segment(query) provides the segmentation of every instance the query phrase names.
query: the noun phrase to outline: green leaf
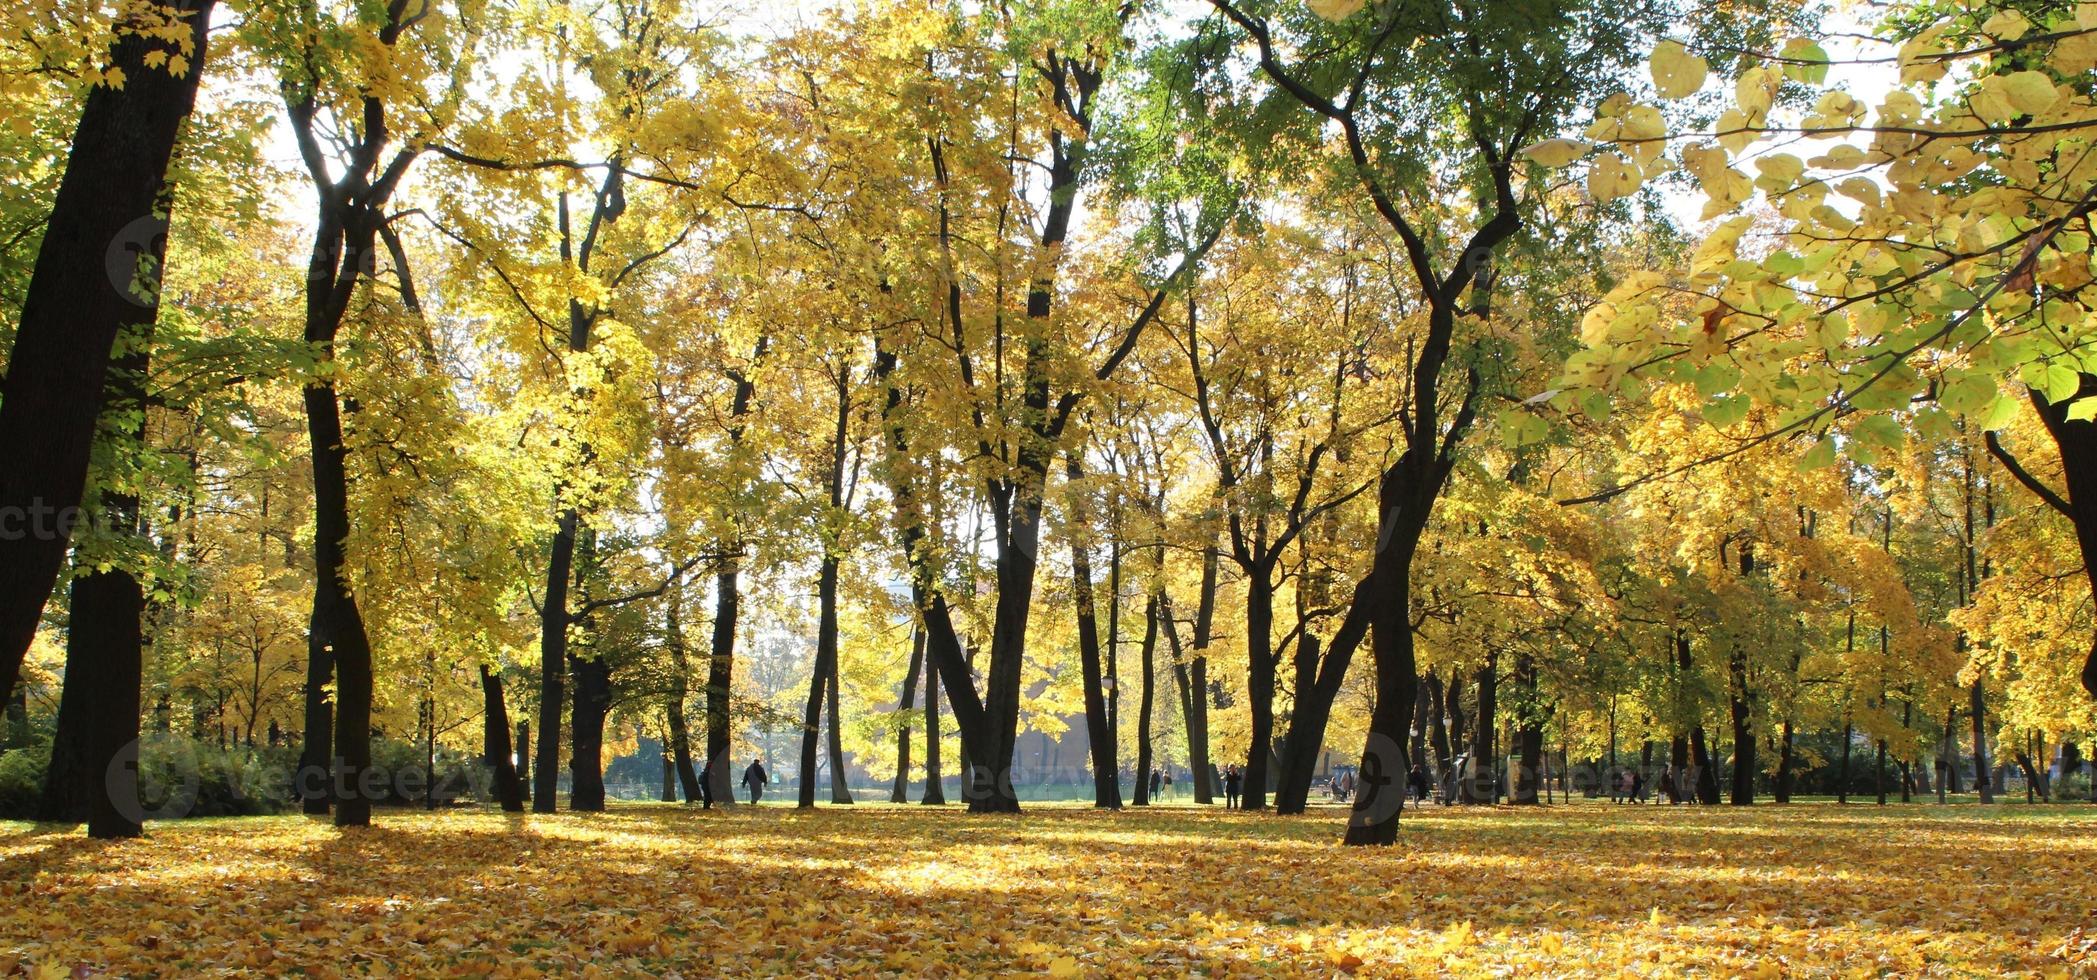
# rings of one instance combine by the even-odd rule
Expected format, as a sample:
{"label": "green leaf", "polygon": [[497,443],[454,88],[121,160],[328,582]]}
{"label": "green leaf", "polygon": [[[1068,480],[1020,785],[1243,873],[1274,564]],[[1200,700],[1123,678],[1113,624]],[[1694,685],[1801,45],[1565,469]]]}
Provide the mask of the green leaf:
{"label": "green leaf", "polygon": [[2068,408],[2066,416],[2070,421],[2090,421],[2097,418],[2097,396],[2086,396],[2076,399]]}
{"label": "green leaf", "polygon": [[1740,379],[1741,373],[1739,369],[1724,361],[1714,361],[1696,370],[1694,382],[1700,395],[1710,398],[1730,390]]}
{"label": "green leaf", "polygon": [[1731,395],[1713,399],[1705,409],[1703,414],[1706,421],[1715,428],[1723,429],[1732,426],[1745,418],[1751,406],[1751,399]]}
{"label": "green leaf", "polygon": [[1824,437],[1801,457],[1797,464],[1799,471],[1813,471],[1833,465],[1837,457],[1837,446],[1833,437]]}
{"label": "green leaf", "polygon": [[1980,422],[1981,429],[1985,431],[1997,431],[2008,425],[2015,417],[2018,410],[2018,400],[2007,397],[1998,396],[1985,413]]}
{"label": "green leaf", "polygon": [[2042,391],[2047,401],[2052,404],[2063,404],[2076,397],[2081,388],[2081,374],[2069,365],[2055,363],[2047,365],[2044,370]]}

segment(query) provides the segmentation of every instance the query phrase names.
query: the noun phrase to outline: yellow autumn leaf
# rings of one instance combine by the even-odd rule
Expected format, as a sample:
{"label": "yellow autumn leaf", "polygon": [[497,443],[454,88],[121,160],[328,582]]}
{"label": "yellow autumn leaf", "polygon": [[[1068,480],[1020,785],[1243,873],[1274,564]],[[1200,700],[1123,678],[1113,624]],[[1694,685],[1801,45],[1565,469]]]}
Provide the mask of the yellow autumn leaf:
{"label": "yellow autumn leaf", "polygon": [[1679,99],[1694,94],[1702,87],[1708,75],[1708,64],[1704,59],[1691,53],[1681,43],[1667,38],[1657,45],[1649,60],[1649,70],[1659,96],[1664,99]]}
{"label": "yellow autumn leaf", "polygon": [[1366,4],[1366,0],[1306,0],[1306,6],[1318,17],[1329,22],[1338,23],[1351,17],[1362,9]]}
{"label": "yellow autumn leaf", "polygon": [[1556,138],[1532,144],[1521,151],[1524,156],[1547,168],[1558,169],[1568,166],[1586,154],[1591,148],[1590,144],[1569,138]]}

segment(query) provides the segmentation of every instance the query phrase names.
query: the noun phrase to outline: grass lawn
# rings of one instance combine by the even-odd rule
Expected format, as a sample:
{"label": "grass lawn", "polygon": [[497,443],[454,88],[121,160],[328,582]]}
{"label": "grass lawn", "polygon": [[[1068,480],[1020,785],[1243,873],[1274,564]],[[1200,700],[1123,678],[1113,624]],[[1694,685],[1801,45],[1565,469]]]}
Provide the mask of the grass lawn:
{"label": "grass lawn", "polygon": [[1113,814],[1039,804],[1019,819],[879,804],[802,813],[778,806],[707,813],[666,805],[626,805],[598,815],[512,818],[488,811],[380,813],[378,829],[346,833],[298,816],[156,824],[145,841],[103,845],[66,830],[0,823],[0,975],[95,972],[521,974],[980,974],[1012,970],[1060,975],[1605,974],[2097,974],[2097,807],[1796,805],[1698,809],[1584,804],[1536,809],[1432,809],[1406,821],[1401,848],[1371,851],[1337,847],[1341,810],[1288,820],[1173,807]]}

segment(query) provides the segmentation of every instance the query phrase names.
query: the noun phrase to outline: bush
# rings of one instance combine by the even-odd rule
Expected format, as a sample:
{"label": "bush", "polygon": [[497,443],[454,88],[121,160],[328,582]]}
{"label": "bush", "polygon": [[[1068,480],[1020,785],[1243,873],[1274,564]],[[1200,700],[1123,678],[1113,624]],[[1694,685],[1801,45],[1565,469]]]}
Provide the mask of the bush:
{"label": "bush", "polygon": [[45,773],[49,763],[50,745],[48,741],[40,740],[25,747],[10,750],[0,755],[0,819],[33,819],[40,800]]}
{"label": "bush", "polygon": [[167,734],[148,734],[141,742],[139,800],[149,820],[185,817],[260,815],[278,812],[290,802],[291,775],[296,758],[294,750],[275,748],[220,747],[211,743]]}

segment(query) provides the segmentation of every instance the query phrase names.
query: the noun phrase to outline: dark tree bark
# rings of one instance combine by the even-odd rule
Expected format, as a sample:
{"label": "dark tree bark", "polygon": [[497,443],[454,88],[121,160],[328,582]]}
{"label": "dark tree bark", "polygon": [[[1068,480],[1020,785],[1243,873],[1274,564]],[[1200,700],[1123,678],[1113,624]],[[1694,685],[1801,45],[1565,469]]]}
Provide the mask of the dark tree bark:
{"label": "dark tree bark", "polygon": [[1539,803],[1539,790],[1544,763],[1542,719],[1538,703],[1537,678],[1533,659],[1524,652],[1516,657],[1515,680],[1521,698],[1515,719],[1517,769],[1510,780],[1510,802],[1521,805],[1535,805]]}
{"label": "dark tree bark", "polygon": [[1701,723],[1692,727],[1690,733],[1691,763],[1696,776],[1695,787],[1698,802],[1705,805],[1718,805],[1721,801],[1716,767],[1713,763],[1706,732]]}
{"label": "dark tree bark", "polygon": [[1790,718],[1786,718],[1782,724],[1779,746],[1779,763],[1774,782],[1774,797],[1777,803],[1791,803],[1792,785],[1794,770],[1794,725]]}
{"label": "dark tree bark", "polygon": [[[1106,703],[1090,550],[1082,539],[1090,531],[1086,523],[1088,510],[1077,501],[1083,491],[1074,488],[1070,532],[1074,605],[1088,740],[1095,795],[1095,808],[1120,809],[1122,805],[1116,745]],[[1076,449],[1066,456],[1066,476],[1074,485],[1084,478]],[[1147,782],[1148,771],[1137,772],[1138,793]]]}
{"label": "dark tree bark", "polygon": [[503,812],[520,812],[524,810],[523,788],[513,755],[510,736],[510,726],[501,678],[484,664],[479,669],[484,698],[484,756],[493,773],[492,786]]}
{"label": "dark tree bark", "polygon": [[[1987,434],[1988,444],[2009,471],[2050,506],[2069,519],[2075,531],[2086,574],[2097,587],[2097,422],[2069,418],[2070,406],[2079,398],[2097,395],[2097,375],[2083,373],[2075,397],[2051,404],[2037,390],[2030,391],[2030,399],[2059,451],[2066,493],[2055,493],[2043,486],[2010,456],[1991,433]],[[2087,694],[2097,699],[2097,638],[2093,642],[2081,672],[2081,682]]]}
{"label": "dark tree bark", "polygon": [[1485,663],[1475,673],[1476,704],[1475,716],[1472,720],[1469,769],[1461,775],[1460,798],[1466,804],[1492,804],[1498,801],[1498,774],[1499,762],[1495,738],[1498,724],[1497,707],[1498,653],[1488,650]]}
{"label": "dark tree bark", "polygon": [[664,743],[660,755],[661,780],[660,785],[659,802],[672,803],[677,801],[677,787],[674,763],[668,744],[667,719],[665,720]]}
{"label": "dark tree bark", "polygon": [[1310,787],[1333,707],[1354,654],[1369,630],[1369,581],[1357,584],[1347,615],[1333,639],[1329,650],[1321,654],[1316,636],[1305,630],[1299,638],[1298,699],[1284,745],[1281,785],[1275,802],[1278,814],[1301,814],[1307,810]]}
{"label": "dark tree bark", "polygon": [[[85,818],[90,838],[115,839],[140,835],[137,771],[143,640],[141,626],[146,601],[136,577],[113,569],[80,577],[72,588],[73,606],[67,654],[67,669],[58,732],[46,781],[41,818],[68,822]],[[124,520],[120,511],[111,510],[111,519]]]}
{"label": "dark tree bark", "polygon": [[938,671],[928,668],[925,672],[925,694],[924,711],[926,738],[925,772],[926,776],[925,789],[920,802],[925,805],[944,805],[946,801],[944,795],[942,764],[939,682]]}
{"label": "dark tree bark", "polygon": [[[599,812],[605,808],[602,754],[604,726],[611,706],[612,696],[610,665],[601,658],[594,657],[571,657],[576,690],[572,715],[571,779],[570,808],[579,812]],[[544,746],[554,741],[541,736],[541,779],[549,767],[543,762]]]}
{"label": "dark tree bark", "polygon": [[[559,769],[559,735],[565,703],[565,676],[569,659],[566,635],[569,622],[567,593],[574,574],[573,563],[579,516],[572,507],[561,512],[551,546],[541,611],[539,732],[532,808],[535,813],[556,813]],[[579,808],[573,799],[581,784],[571,772],[571,807]]]}
{"label": "dark tree bark", "polygon": [[[0,535],[0,704],[14,700],[23,662],[60,573],[85,487],[116,339],[124,325],[151,321],[155,315],[167,224],[155,211],[166,198],[167,171],[181,128],[193,108],[206,52],[206,27],[216,0],[170,0],[168,7],[188,22],[189,71],[178,77],[146,60],[175,53],[174,45],[149,39],[147,31],[123,31],[107,51],[106,63],[128,79],[124,87],[96,86],[88,90],[23,301],[0,395],[0,512],[27,521],[20,533]],[[128,836],[124,826],[103,821],[110,836]]]}
{"label": "dark tree bark", "polygon": [[[1155,694],[1155,655],[1160,605],[1158,592],[1154,590],[1147,598],[1144,613],[1145,627],[1139,650],[1140,664],[1140,684],[1134,805],[1147,806],[1152,802],[1149,794],[1150,774],[1153,770],[1153,758],[1151,726]],[[1155,589],[1163,589],[1160,583]]]}
{"label": "dark tree bark", "polygon": [[1452,754],[1450,733],[1443,684],[1437,672],[1431,670],[1426,673],[1425,684],[1429,705],[1429,738],[1433,754],[1435,778],[1438,786],[1441,775],[1447,772]]}
{"label": "dark tree bark", "polygon": [[329,786],[333,752],[333,704],[330,688],[334,671],[332,650],[319,630],[317,621],[309,618],[308,651],[303,697],[305,727],[297,786],[303,811],[309,815],[329,814],[332,797]]}
{"label": "dark tree bark", "polygon": [[1730,708],[1734,754],[1730,803],[1737,806],[1754,804],[1754,778],[1757,766],[1755,738],[1753,734],[1751,696],[1748,687],[1746,653],[1737,649],[1729,659],[1729,674],[1731,691]]}
{"label": "dark tree bark", "polygon": [[1985,730],[1986,709],[1983,682],[1977,677],[1969,688],[1971,725],[1974,745],[1975,782],[1980,804],[1991,804],[1995,801]]}
{"label": "dark tree bark", "polygon": [[1851,783],[1851,763],[1854,734],[1853,725],[1846,714],[1843,732],[1842,753],[1839,771],[1838,804],[1847,804]]}
{"label": "dark tree bark", "polygon": [[[719,549],[723,557],[715,581],[715,612],[708,664],[706,714],[706,797],[721,807],[735,806],[735,769],[731,755],[731,706],[734,656],[740,607],[739,562],[743,547],[741,540],[723,541]],[[731,370],[727,375],[735,385],[729,411],[728,434],[732,445],[740,445],[756,391],[752,372]],[[753,365],[763,360],[768,350],[768,336],[758,338],[751,358]]]}
{"label": "dark tree bark", "polygon": [[897,767],[890,802],[899,804],[908,802],[908,789],[911,764],[911,727],[909,723],[924,658],[924,637],[921,629],[913,628],[911,652],[898,710],[901,723],[898,730]]}
{"label": "dark tree bark", "polygon": [[702,801],[704,797],[693,758],[686,707],[689,696],[690,665],[680,616],[681,596],[673,591],[667,615],[666,638],[672,661],[672,688],[666,708],[666,729],[669,742],[668,750],[684,802],[688,804]]}
{"label": "dark tree bark", "polygon": [[[71,584],[65,678],[39,814],[43,821],[88,822],[90,836],[103,839],[137,836],[137,757],[146,601],[140,582],[120,563],[77,576]],[[145,376],[150,367],[151,317],[157,313],[157,303],[144,308],[127,328],[133,348],[114,363],[106,386],[107,406],[113,413],[130,413],[133,422],[121,430],[104,429],[121,452],[142,452],[145,447]],[[138,497],[105,489],[98,508],[102,524],[125,541],[135,541],[144,533]],[[144,258],[157,268],[164,256],[164,237],[146,247]]]}
{"label": "dark tree bark", "polygon": [[[821,719],[825,696],[835,672],[837,652],[836,594],[839,569],[838,559],[830,554],[820,565],[818,591],[820,608],[816,659],[811,671],[809,691],[804,710],[800,749],[800,768],[798,807],[814,808],[819,749],[821,741]],[[830,724],[836,725],[834,714]]]}
{"label": "dark tree bark", "polygon": [[512,752],[517,764],[517,776],[520,788],[520,796],[524,788],[530,787],[529,768],[531,756],[530,725],[528,721],[519,720],[516,724],[516,737]]}
{"label": "dark tree bark", "polygon": [[1173,675],[1181,705],[1183,724],[1189,751],[1189,766],[1195,803],[1211,806],[1220,790],[1218,777],[1210,757],[1208,724],[1209,690],[1206,653],[1211,635],[1218,574],[1218,556],[1214,548],[1204,551],[1202,583],[1192,630],[1191,650],[1182,650],[1177,621],[1173,617],[1169,593],[1161,596],[1161,612],[1165,634],[1174,660]]}

